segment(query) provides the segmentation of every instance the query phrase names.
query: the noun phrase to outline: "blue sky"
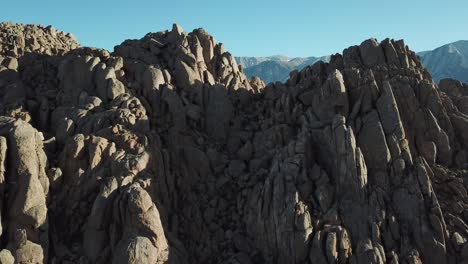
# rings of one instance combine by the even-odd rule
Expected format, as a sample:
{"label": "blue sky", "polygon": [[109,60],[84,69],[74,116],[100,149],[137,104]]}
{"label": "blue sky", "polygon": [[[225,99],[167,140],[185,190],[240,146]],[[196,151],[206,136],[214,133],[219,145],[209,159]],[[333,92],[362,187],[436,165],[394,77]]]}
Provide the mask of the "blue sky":
{"label": "blue sky", "polygon": [[47,25],[52,25],[61,30],[74,33],[81,45],[98,47],[113,50],[113,47],[128,38],[141,38],[148,32],[154,32],[172,28],[172,23],[177,22],[187,31],[202,27],[215,37],[218,42],[223,42],[228,50],[236,56],[263,56],[279,54],[291,56],[300,56],[325,55],[338,52],[351,45],[358,44],[365,39],[375,37],[380,40],[386,37],[399,39],[403,38],[412,50],[419,51],[431,49],[447,43],[462,39],[468,39],[468,0],[395,0],[391,1],[371,0],[220,0],[152,0],[113,0],[84,0],[80,1],[60,0],[20,0],[18,1],[4,1],[0,10],[0,20]]}

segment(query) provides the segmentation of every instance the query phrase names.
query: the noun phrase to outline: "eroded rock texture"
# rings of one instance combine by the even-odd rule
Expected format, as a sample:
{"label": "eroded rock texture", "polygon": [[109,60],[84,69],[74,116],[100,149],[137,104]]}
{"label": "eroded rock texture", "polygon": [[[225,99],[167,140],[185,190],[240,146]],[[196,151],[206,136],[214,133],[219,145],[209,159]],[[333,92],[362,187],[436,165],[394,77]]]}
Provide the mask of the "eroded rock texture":
{"label": "eroded rock texture", "polygon": [[317,63],[291,75],[287,83],[264,84],[258,77],[249,81],[223,46],[201,28],[187,34],[176,24],[172,30],[148,34],[140,40],[128,40],[116,47],[113,53],[103,50],[79,47],[73,37],[50,28],[9,23],[0,25],[0,214],[1,220],[0,263],[377,263],[462,263],[468,260],[468,209],[466,188],[468,155],[468,118],[465,100],[468,93],[466,85],[448,80],[436,85],[417,57],[402,41],[386,40],[380,43],[371,39],[331,57],[330,63]]}

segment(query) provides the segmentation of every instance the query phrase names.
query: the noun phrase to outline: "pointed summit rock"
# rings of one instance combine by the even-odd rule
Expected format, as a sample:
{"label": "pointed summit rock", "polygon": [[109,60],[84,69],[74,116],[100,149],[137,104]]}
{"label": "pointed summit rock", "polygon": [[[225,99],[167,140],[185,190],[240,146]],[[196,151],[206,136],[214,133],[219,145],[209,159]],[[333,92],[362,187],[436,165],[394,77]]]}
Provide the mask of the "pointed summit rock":
{"label": "pointed summit rock", "polygon": [[182,35],[184,32],[183,28],[179,25],[174,23],[172,28],[172,32],[178,34],[178,35]]}
{"label": "pointed summit rock", "polygon": [[0,31],[0,263],[360,263],[463,263],[468,261],[468,198],[466,186],[468,163],[468,119],[465,105],[467,94],[465,83],[447,80],[436,85],[415,54],[402,41],[369,39],[332,56],[329,62],[319,62],[291,73],[288,81],[267,84],[258,78],[248,79],[230,53],[202,28],[186,33],[176,24],[171,30],[148,34],[137,40],[126,40],[112,51],[80,47],[71,35],[48,27],[1,23]]}

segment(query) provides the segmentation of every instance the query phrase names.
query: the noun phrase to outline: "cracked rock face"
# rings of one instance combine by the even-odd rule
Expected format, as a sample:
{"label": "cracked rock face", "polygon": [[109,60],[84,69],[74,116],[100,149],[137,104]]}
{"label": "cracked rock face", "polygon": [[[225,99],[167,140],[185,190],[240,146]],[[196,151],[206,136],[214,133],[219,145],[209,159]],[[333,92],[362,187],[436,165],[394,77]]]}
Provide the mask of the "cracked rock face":
{"label": "cracked rock face", "polygon": [[330,63],[319,62],[292,74],[286,83],[265,84],[258,78],[248,80],[231,55],[202,28],[187,34],[178,24],[169,31],[148,34],[139,40],[127,40],[110,52],[91,48],[80,48],[73,36],[48,27],[3,23],[0,31],[0,263],[370,263],[463,263],[468,261],[468,183],[468,118],[466,106],[467,85],[451,80],[435,84],[416,56],[402,41],[370,39],[331,57]]}

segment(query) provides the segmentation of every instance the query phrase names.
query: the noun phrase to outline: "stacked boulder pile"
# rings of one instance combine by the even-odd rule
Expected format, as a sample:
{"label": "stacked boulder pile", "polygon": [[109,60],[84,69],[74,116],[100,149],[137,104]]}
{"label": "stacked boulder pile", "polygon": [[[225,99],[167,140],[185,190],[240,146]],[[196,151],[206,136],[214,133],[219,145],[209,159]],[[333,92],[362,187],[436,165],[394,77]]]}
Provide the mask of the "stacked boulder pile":
{"label": "stacked boulder pile", "polygon": [[92,48],[81,48],[73,37],[49,27],[3,23],[0,27],[0,173],[0,263],[357,263],[468,263],[468,151],[468,113],[464,102],[468,93],[466,85],[448,80],[436,85],[417,57],[402,41],[370,39],[333,56],[328,64],[321,62],[291,73],[287,83],[264,84],[259,78],[247,79],[231,54],[202,28],[186,34],[177,24],[169,31],[148,34],[140,40],[127,40],[110,52]]}

